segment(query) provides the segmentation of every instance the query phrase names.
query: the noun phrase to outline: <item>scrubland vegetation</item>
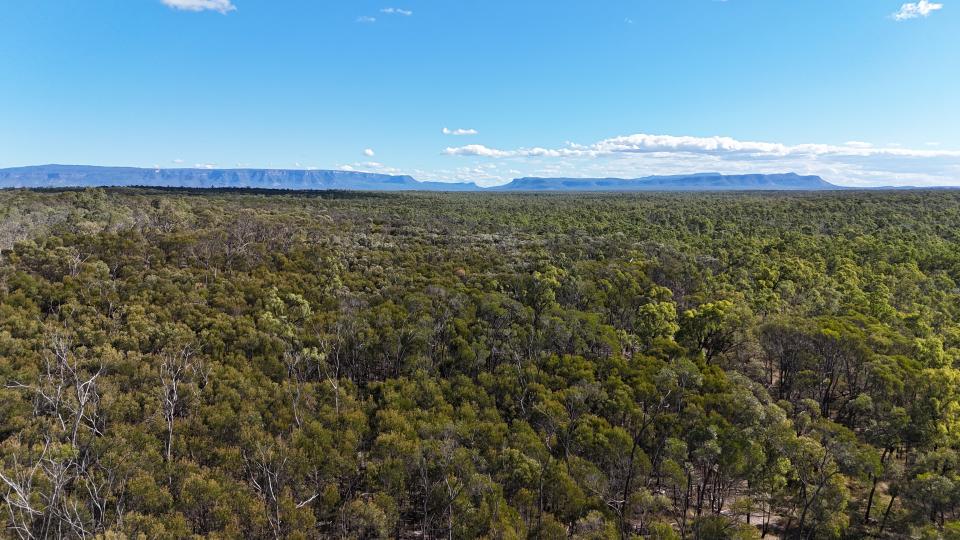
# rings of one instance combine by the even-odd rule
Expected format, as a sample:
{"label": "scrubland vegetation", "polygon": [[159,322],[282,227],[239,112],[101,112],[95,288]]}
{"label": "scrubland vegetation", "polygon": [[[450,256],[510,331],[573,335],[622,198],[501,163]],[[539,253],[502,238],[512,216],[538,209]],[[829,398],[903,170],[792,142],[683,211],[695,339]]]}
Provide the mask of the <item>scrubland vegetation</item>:
{"label": "scrubland vegetation", "polygon": [[0,519],[9,538],[639,538],[959,538],[960,518],[960,192],[787,194],[501,195],[219,192],[117,189],[55,192],[0,191]]}

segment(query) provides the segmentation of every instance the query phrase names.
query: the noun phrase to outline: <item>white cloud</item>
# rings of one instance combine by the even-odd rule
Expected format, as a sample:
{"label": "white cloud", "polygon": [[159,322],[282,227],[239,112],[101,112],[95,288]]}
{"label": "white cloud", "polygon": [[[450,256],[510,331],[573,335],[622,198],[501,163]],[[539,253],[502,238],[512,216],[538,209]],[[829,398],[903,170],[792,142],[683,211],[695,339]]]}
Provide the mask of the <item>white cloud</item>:
{"label": "white cloud", "polygon": [[404,16],[413,16],[413,11],[405,9],[389,7],[388,8],[384,8],[380,10],[381,13],[388,14],[392,14]]}
{"label": "white cloud", "polygon": [[172,160],[172,163],[177,164],[183,164],[185,160],[177,158]]}
{"label": "white cloud", "polygon": [[445,127],[442,131],[443,135],[462,136],[468,136],[477,135],[478,131],[474,129],[456,129],[452,130]]}
{"label": "white cloud", "polygon": [[375,153],[373,149],[368,148],[363,151],[363,154],[368,157],[372,157],[375,156]]}
{"label": "white cloud", "polygon": [[385,165],[382,163],[374,161],[368,161],[349,164],[343,164],[338,166],[338,169],[343,171],[358,172],[368,172],[391,175],[400,175],[404,173],[399,169]]}
{"label": "white cloud", "polygon": [[920,0],[915,3],[904,3],[899,10],[892,15],[895,20],[902,21],[923,17],[927,17],[933,12],[943,8],[943,4],[930,2],[929,0]]}
{"label": "white cloud", "polygon": [[163,4],[169,7],[180,10],[197,12],[204,11],[214,11],[225,14],[236,9],[231,0],[161,0]]}
{"label": "white cloud", "polygon": [[377,19],[375,17],[367,16],[361,16],[356,19],[356,22],[361,23],[375,23]]}
{"label": "white cloud", "polygon": [[598,157],[622,154],[657,153],[703,154],[746,157],[831,156],[855,156],[863,157],[880,156],[903,157],[960,157],[960,151],[920,150],[892,147],[874,147],[865,143],[855,142],[842,145],[812,144],[787,145],[780,143],[749,141],[742,141],[729,137],[705,137],[636,134],[606,139],[590,145],[570,143],[563,147],[554,149],[536,147],[507,150],[491,148],[478,144],[448,148],[443,152],[448,155],[477,156],[499,158],[522,157]]}
{"label": "white cloud", "polygon": [[445,149],[444,153],[448,155],[465,156],[474,156],[492,158],[536,157],[562,157],[565,150],[552,150],[541,148],[526,148],[515,150],[503,150],[492,148],[479,144],[472,144],[459,147],[449,147]]}
{"label": "white cloud", "polygon": [[210,170],[215,168],[217,164],[203,163],[199,163],[194,165],[194,168],[199,169],[203,169]]}
{"label": "white cloud", "polygon": [[[490,162],[505,164],[503,168],[486,173],[506,181],[510,178],[520,176],[605,177],[633,178],[652,175],[683,174],[706,171],[730,174],[796,172],[800,174],[819,175],[828,180],[843,185],[960,185],[960,151],[926,147],[917,149],[887,145],[880,147],[857,141],[837,145],[816,143],[791,145],[773,142],[743,141],[729,137],[693,137],[662,135],[636,134],[606,139],[588,145],[569,143],[554,148],[532,147],[505,149],[476,144],[447,148],[445,154],[470,159],[473,171]],[[462,173],[450,171],[442,173],[447,178],[465,179]]]}

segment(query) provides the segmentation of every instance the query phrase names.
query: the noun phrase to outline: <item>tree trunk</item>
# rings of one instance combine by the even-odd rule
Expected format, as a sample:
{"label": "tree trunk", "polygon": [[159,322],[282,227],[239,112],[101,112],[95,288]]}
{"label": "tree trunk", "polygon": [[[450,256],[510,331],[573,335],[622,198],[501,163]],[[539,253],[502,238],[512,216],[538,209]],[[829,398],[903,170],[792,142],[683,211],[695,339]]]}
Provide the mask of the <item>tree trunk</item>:
{"label": "tree trunk", "polygon": [[882,536],[883,531],[887,522],[889,514],[896,498],[896,495],[891,497],[891,498],[884,513],[878,532],[878,536]]}

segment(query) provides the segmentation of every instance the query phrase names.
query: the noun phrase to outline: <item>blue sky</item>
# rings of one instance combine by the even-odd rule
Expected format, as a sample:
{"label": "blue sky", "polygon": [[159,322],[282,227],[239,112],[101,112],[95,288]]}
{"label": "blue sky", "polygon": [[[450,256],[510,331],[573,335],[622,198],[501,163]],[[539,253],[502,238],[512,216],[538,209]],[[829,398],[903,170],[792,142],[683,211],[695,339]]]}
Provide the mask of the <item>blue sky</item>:
{"label": "blue sky", "polygon": [[194,166],[349,169],[411,174],[422,180],[504,182],[516,176],[637,176],[705,171],[813,173],[846,185],[960,184],[960,0],[801,0],[0,0],[0,167],[48,163],[182,167]]}

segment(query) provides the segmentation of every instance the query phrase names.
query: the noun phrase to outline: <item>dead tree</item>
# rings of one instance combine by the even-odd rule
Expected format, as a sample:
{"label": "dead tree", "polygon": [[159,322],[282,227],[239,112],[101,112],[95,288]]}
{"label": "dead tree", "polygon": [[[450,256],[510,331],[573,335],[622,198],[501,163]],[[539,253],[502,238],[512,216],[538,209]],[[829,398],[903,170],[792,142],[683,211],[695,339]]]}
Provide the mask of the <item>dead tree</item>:
{"label": "dead tree", "polygon": [[[22,434],[25,440],[18,439],[0,473],[0,485],[3,489],[9,529],[22,539],[57,537],[90,538],[103,530],[103,515],[92,516],[90,501],[78,487],[93,480],[96,457],[86,433],[96,438],[103,435],[103,424],[99,409],[100,397],[97,381],[103,371],[102,363],[93,371],[75,354],[68,338],[55,334],[47,354],[42,355],[42,363],[36,382],[29,384],[14,381],[6,384],[10,388],[26,391],[33,406],[33,416],[43,435],[42,442]],[[104,493],[98,500],[105,509],[108,496]]]}
{"label": "dead tree", "polygon": [[167,435],[165,449],[165,458],[168,463],[172,460],[172,449],[174,433],[174,424],[180,413],[184,403],[183,386],[190,381],[197,370],[197,363],[194,359],[194,349],[188,345],[173,351],[163,352],[160,367],[160,372],[162,411],[166,426]]}

